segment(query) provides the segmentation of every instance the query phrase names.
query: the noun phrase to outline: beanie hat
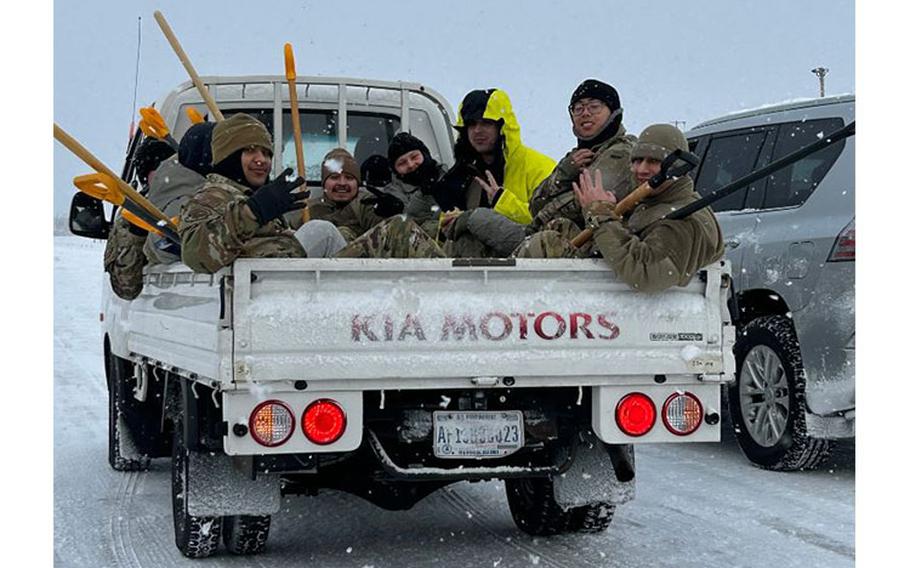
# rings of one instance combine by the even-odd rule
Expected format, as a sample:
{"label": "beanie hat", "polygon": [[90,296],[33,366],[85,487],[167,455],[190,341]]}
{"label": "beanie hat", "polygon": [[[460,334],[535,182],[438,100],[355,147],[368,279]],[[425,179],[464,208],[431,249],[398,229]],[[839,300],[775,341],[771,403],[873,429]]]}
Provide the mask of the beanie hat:
{"label": "beanie hat", "polygon": [[406,132],[400,132],[393,137],[389,144],[388,155],[389,164],[394,170],[394,165],[398,158],[411,151],[418,150],[423,154],[425,160],[431,156],[426,145],[418,138]]}
{"label": "beanie hat", "polygon": [[678,149],[688,151],[688,143],[683,133],[673,125],[667,124],[654,124],[645,128],[638,139],[634,144],[631,151],[631,159],[651,158],[661,161],[674,151]]}
{"label": "beanie hat", "polygon": [[181,165],[204,176],[211,172],[212,166],[212,133],[216,123],[202,122],[191,126],[184,134],[179,143],[178,160]]}
{"label": "beanie hat", "polygon": [[587,79],[576,88],[571,97],[569,105],[570,111],[572,106],[582,98],[591,98],[599,100],[605,103],[609,108],[611,112],[621,108],[619,95],[615,88],[610,85],[595,79]]}
{"label": "beanie hat", "polygon": [[260,146],[271,152],[273,151],[271,136],[265,126],[255,118],[245,113],[237,113],[222,121],[217,123],[213,131],[211,144],[212,148],[212,164],[217,164],[239,150],[252,146]]}
{"label": "beanie hat", "polygon": [[145,138],[137,148],[133,157],[133,164],[138,178],[143,186],[148,185],[148,176],[153,171],[166,159],[173,155],[175,152],[171,146],[164,142],[154,138]]}
{"label": "beanie hat", "polygon": [[330,150],[324,157],[321,168],[321,180],[323,184],[327,178],[336,173],[347,173],[357,180],[359,186],[361,182],[361,176],[359,166],[353,156],[345,149],[340,147]]}

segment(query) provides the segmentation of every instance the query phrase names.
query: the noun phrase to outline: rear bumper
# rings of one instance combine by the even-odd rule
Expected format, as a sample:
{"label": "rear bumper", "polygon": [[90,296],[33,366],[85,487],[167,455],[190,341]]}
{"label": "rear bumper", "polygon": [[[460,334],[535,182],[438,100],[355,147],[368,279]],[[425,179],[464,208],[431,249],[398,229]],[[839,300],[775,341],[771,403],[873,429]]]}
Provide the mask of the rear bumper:
{"label": "rear bumper", "polygon": [[840,415],[855,408],[855,354],[854,343],[855,323],[854,262],[826,263],[811,302],[803,309],[793,313],[792,318],[796,329],[807,380],[806,396],[809,413],[819,416]]}

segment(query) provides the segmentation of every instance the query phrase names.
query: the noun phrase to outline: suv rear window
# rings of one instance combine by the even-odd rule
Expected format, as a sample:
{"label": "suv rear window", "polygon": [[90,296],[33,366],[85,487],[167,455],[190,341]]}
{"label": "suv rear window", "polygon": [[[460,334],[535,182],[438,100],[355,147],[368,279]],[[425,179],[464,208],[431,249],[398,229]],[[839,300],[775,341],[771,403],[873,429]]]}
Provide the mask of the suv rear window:
{"label": "suv rear window", "polygon": [[[830,169],[843,149],[845,142],[841,141],[770,175],[762,208],[767,209],[794,206],[798,206],[805,202]],[[812,143],[842,127],[844,123],[840,117],[781,124],[779,128],[772,159],[778,159]]]}
{"label": "suv rear window", "polygon": [[[752,130],[729,135],[713,136],[702,159],[696,185],[696,190],[702,197],[754,171],[767,131],[753,131]],[[711,208],[715,211],[738,210],[743,209],[747,192],[738,191],[713,203]]]}

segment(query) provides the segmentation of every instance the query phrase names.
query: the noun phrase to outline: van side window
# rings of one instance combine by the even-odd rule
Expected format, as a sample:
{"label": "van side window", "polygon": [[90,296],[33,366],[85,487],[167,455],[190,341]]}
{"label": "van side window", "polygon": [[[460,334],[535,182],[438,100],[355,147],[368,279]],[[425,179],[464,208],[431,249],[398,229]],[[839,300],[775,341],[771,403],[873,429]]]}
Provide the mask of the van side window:
{"label": "van side window", "polygon": [[[802,205],[819,184],[844,148],[844,142],[841,141],[823,150],[810,155],[795,163],[770,175],[764,202],[761,208],[766,209]],[[831,118],[790,123],[780,125],[772,159],[778,159],[818,140],[825,135],[833,132],[844,125],[843,120],[839,118]]]}
{"label": "van side window", "polygon": [[[712,136],[701,164],[696,183],[696,190],[700,195],[704,196],[752,172],[756,166],[756,162],[766,134],[765,130],[755,132],[749,131],[723,136]],[[746,191],[738,191],[713,203],[712,208],[715,212],[744,209]]]}

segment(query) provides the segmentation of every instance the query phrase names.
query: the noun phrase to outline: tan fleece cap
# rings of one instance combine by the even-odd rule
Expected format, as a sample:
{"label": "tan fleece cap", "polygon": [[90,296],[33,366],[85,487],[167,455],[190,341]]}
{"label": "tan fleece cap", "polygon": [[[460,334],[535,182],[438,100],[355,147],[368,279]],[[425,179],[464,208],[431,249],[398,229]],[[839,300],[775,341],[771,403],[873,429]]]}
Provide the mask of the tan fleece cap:
{"label": "tan fleece cap", "polygon": [[326,154],[323,160],[321,170],[321,180],[323,184],[328,177],[335,173],[346,173],[354,177],[357,180],[358,186],[361,182],[360,169],[358,164],[352,155],[345,149],[340,147],[331,150]]}
{"label": "tan fleece cap", "polygon": [[255,118],[245,113],[236,113],[225,120],[217,123],[212,134],[212,164],[217,164],[238,150],[252,146],[258,146],[266,148],[269,152],[273,151],[271,136],[265,126]]}

